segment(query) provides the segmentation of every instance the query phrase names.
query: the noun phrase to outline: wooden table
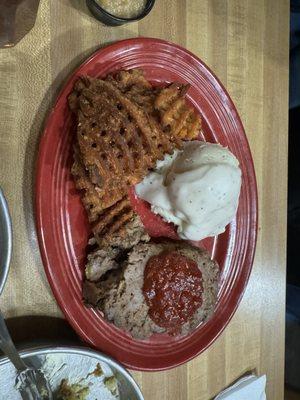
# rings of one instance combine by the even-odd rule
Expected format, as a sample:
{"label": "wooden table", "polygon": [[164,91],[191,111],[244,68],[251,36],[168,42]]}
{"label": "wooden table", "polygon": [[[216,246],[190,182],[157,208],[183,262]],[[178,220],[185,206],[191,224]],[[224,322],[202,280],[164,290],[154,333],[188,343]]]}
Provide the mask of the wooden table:
{"label": "wooden table", "polygon": [[[254,267],[245,295],[234,317],[220,338],[206,351],[192,362],[167,372],[134,374],[142,388],[146,400],[164,399],[173,400],[209,400],[245,372],[254,370],[259,374],[267,374],[267,393],[270,400],[283,399],[284,363],[285,267],[287,177],[288,54],[289,2],[284,0],[158,0],[150,15],[139,23],[113,28],[103,27],[87,13],[83,0],[42,0],[34,29],[14,48],[0,50],[0,168],[1,184],[9,201],[14,229],[14,248],[10,274],[0,305],[6,317],[15,317],[9,321],[15,340],[38,338],[40,335],[60,339],[73,336],[61,320],[51,319],[62,315],[55,302],[44,274],[37,243],[33,215],[34,168],[41,129],[45,116],[59,89],[70,72],[94,51],[104,44],[129,37],[148,36],[163,38],[182,45],[200,57],[216,73],[228,90],[240,113],[250,144],[255,163],[259,192],[259,233]],[[48,316],[43,318],[29,318],[23,316]]]}

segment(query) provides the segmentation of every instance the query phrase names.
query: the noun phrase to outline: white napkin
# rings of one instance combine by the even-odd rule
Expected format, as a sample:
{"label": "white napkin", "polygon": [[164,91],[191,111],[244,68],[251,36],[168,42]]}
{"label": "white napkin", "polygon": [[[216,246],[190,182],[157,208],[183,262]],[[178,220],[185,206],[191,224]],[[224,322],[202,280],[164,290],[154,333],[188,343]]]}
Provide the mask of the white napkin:
{"label": "white napkin", "polygon": [[259,377],[253,375],[249,375],[244,377],[239,380],[233,385],[225,390],[215,397],[215,400],[266,400],[265,387],[266,389],[266,375]]}

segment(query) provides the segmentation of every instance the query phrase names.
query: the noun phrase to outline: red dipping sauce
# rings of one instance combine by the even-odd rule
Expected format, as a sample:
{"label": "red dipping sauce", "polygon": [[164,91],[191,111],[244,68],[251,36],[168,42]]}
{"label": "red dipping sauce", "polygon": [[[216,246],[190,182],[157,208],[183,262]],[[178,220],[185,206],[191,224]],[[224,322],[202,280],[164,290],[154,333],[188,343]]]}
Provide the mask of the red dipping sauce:
{"label": "red dipping sauce", "polygon": [[203,289],[202,282],[202,274],[197,265],[193,260],[175,251],[163,252],[156,256],[151,257],[148,261],[144,273],[144,280],[143,291],[146,302],[149,308],[149,316],[158,326],[163,327],[171,334],[176,334],[184,323],[188,321],[202,304],[202,293]]}

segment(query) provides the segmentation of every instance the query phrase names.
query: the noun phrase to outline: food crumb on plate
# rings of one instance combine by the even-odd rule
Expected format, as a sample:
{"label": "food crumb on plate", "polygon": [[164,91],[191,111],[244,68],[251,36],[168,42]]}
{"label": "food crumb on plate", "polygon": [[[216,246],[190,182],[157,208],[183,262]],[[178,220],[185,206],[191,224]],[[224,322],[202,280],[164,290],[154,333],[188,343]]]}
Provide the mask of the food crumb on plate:
{"label": "food crumb on plate", "polygon": [[68,379],[63,379],[61,382],[60,386],[56,395],[56,400],[86,400],[89,393],[90,392],[89,387],[80,385],[79,383],[71,384],[69,383]]}

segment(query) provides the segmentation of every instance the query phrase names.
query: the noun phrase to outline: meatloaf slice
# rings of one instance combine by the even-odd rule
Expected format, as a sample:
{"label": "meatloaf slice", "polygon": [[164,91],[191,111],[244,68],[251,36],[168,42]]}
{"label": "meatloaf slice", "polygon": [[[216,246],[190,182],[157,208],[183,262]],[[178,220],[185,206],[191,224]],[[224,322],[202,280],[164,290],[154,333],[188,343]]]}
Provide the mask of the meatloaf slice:
{"label": "meatloaf slice", "polygon": [[186,335],[194,329],[203,321],[207,320],[213,313],[217,300],[219,273],[218,265],[215,261],[211,260],[209,253],[206,251],[182,242],[177,242],[165,241],[159,244],[153,243],[139,243],[129,252],[127,260],[123,262],[122,268],[116,271],[106,272],[102,278],[97,282],[86,282],[85,299],[102,310],[106,318],[118,327],[127,331],[136,339],[146,339],[154,333],[162,333],[166,330],[158,326],[152,321],[148,313],[149,309],[146,303],[142,290],[144,279],[144,269],[150,257],[157,255],[164,251],[176,251],[196,262],[202,274],[203,286],[202,304],[189,321],[182,326],[179,335]]}
{"label": "meatloaf slice", "polygon": [[[139,216],[135,215],[132,220],[127,223],[124,237],[119,235],[111,236],[110,245],[104,245],[92,252],[88,254],[88,260],[85,269],[85,273],[86,279],[93,282],[98,281],[108,270],[119,268],[130,249],[139,242],[149,242],[150,237],[145,230]],[[92,246],[97,241],[93,240],[89,242]]]}

